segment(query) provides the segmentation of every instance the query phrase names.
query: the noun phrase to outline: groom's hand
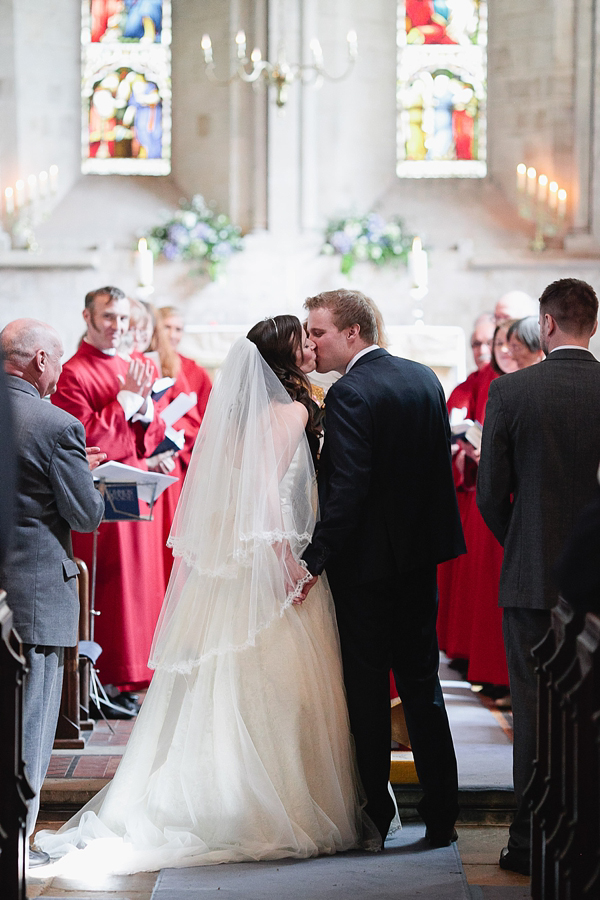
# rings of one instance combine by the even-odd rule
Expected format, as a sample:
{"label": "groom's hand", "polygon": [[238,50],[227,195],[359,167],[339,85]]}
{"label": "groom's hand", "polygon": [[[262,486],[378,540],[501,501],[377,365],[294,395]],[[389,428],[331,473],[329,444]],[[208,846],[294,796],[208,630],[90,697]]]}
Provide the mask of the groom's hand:
{"label": "groom's hand", "polygon": [[303,602],[306,598],[308,594],[317,581],[319,576],[314,576],[311,580],[304,585],[302,592],[299,598],[298,597],[298,602]]}

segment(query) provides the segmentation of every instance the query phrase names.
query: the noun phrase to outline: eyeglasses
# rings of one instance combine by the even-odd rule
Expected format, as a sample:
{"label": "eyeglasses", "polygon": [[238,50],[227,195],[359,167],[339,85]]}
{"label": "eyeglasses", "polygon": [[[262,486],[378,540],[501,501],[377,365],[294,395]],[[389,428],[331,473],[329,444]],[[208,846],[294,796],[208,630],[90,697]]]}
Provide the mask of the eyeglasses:
{"label": "eyeglasses", "polygon": [[471,344],[471,348],[473,349],[477,349],[486,346],[491,348],[493,341],[491,338],[490,340],[486,341],[472,341]]}

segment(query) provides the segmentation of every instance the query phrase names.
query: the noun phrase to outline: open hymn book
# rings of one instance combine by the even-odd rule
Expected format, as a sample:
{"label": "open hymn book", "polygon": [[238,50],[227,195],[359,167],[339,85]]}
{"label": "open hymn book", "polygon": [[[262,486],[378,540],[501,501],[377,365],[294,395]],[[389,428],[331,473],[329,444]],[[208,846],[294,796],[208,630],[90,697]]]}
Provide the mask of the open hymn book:
{"label": "open hymn book", "polygon": [[460,409],[456,408],[451,411],[450,421],[453,444],[460,440],[470,443],[475,449],[480,450],[481,446],[482,432],[482,425],[478,422],[465,417],[466,413],[466,408]]}

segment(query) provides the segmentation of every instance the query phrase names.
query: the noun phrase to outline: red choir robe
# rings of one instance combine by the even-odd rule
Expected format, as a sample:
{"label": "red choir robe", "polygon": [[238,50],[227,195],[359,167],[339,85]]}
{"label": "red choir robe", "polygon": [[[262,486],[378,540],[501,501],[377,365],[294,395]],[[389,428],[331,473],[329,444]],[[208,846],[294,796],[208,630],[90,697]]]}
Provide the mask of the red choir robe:
{"label": "red choir robe", "polygon": [[161,520],[165,576],[168,581],[173,562],[172,550],[166,546],[174,515],[195,442],[205,411],[212,384],[208,373],[191,359],[179,356],[182,364],[174,385],[165,394],[166,404],[170,403],[182,392],[188,394],[195,391],[197,398],[197,404],[173,426],[175,430],[185,430],[185,443],[183,449],[174,456],[175,468],[170,474],[180,479],[159,498],[157,515]]}
{"label": "red choir robe", "polygon": [[[458,585],[461,581],[461,570],[466,566],[469,547],[467,542],[467,553],[456,558],[438,565],[438,590],[439,598],[437,628],[440,647],[451,659],[467,659],[469,645],[469,631],[471,618],[470,607],[471,595],[463,596],[459,594]],[[464,451],[459,451],[453,455],[453,474],[460,517],[466,542],[468,531],[466,521],[474,501],[476,465],[466,457]],[[482,373],[478,370],[469,375],[467,379],[453,390],[447,402],[449,414],[454,409],[464,409],[465,418],[474,418],[474,400]]]}
{"label": "red choir robe", "polygon": [[[161,528],[158,522],[125,521],[100,524],[98,541],[95,605],[101,614],[95,618],[95,639],[104,650],[97,661],[101,680],[105,684],[116,684],[125,690],[148,686],[152,674],[147,664],[152,638],[164,596],[164,575]],[[84,341],[76,353],[64,366],[52,402],[75,416],[85,427],[87,445],[100,447],[111,460],[146,469],[143,456],[151,456],[164,437],[164,425],[155,413],[154,421],[147,426],[126,420],[123,410],[116,397],[120,387],[117,376],[126,374],[129,362],[121,357],[106,354]],[[74,554],[85,561],[91,573],[93,535],[73,533]]]}
{"label": "red choir robe", "polygon": [[[469,660],[468,677],[469,681],[505,685],[509,684],[502,630],[502,613],[498,606],[498,589],[503,550],[485,524],[475,502],[477,465],[467,457],[462,467],[455,456],[455,483],[467,549],[467,554],[438,567],[438,584],[441,611],[439,635],[441,646],[450,657]],[[449,407],[467,407],[466,417],[483,424],[490,382],[499,376],[489,363],[456,389],[449,399]]]}

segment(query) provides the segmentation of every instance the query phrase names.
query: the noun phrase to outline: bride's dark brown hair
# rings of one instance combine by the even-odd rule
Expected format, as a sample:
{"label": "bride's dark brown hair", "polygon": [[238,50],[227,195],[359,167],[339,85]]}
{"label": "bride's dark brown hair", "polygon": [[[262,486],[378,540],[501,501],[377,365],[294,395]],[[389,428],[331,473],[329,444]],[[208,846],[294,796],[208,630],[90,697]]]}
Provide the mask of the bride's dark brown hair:
{"label": "bride's dark brown hair", "polygon": [[291,398],[303,404],[308,412],[308,430],[317,435],[321,433],[316,421],[316,406],[311,397],[310,383],[304,372],[297,366],[296,357],[298,349],[302,349],[304,341],[303,328],[297,316],[287,315],[279,315],[262,320],[250,329],[246,337],[256,345],[262,357],[278,378]]}

